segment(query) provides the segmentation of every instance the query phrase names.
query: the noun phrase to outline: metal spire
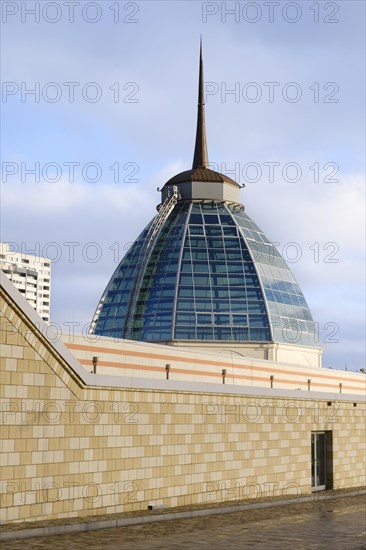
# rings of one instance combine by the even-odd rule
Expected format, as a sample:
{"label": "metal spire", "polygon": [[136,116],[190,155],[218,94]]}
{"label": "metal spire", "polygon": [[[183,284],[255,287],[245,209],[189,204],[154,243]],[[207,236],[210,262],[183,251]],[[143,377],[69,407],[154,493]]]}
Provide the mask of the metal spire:
{"label": "metal spire", "polygon": [[196,139],[192,169],[199,168],[208,168],[207,140],[206,139],[204,99],[204,83],[203,70],[202,47],[202,38],[200,44],[199,80],[198,101],[198,111],[197,120]]}

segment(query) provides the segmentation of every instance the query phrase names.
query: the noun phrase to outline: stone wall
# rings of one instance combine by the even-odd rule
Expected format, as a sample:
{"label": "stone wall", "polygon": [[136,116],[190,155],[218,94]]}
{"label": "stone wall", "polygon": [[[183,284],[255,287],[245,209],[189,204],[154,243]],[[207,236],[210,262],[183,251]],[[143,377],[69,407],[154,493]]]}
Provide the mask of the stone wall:
{"label": "stone wall", "polygon": [[145,509],[151,504],[163,504],[167,507],[268,496],[294,498],[311,492],[311,431],[332,431],[332,488],[358,487],[365,485],[364,465],[365,447],[365,403],[361,398],[332,393],[301,392],[163,380],[140,380],[87,373],[60,341],[52,345],[36,326],[39,318],[21,296],[4,282],[1,299],[1,402],[0,411],[1,433],[1,522],[13,522],[112,513]]}

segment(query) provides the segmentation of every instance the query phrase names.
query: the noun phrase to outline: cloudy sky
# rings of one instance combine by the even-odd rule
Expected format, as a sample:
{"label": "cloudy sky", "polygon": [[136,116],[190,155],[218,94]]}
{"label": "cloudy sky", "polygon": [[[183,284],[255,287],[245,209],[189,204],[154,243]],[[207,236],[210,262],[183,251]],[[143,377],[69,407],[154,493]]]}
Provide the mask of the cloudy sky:
{"label": "cloudy sky", "polygon": [[191,167],[196,117],[199,37],[202,33],[204,48],[207,132],[210,163],[243,184],[242,200],[247,212],[277,246],[297,277],[319,327],[319,343],[324,349],[324,366],[357,370],[364,364],[364,92],[364,1],[312,2],[282,2],[116,1],[80,2],[2,2],[2,123],[1,240],[13,243],[13,247],[53,258],[52,319],[64,329],[73,321],[80,332],[90,321],[103,289],[127,248],[153,216],[161,195],[156,190],[177,172]]}

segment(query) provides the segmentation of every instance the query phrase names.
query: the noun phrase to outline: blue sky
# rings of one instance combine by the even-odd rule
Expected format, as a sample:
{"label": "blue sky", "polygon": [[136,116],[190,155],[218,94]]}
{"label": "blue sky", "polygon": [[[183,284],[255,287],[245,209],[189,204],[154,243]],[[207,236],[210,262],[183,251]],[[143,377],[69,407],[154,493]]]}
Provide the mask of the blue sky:
{"label": "blue sky", "polygon": [[[209,158],[222,171],[237,170],[233,178],[246,185],[241,195],[248,214],[278,246],[299,281],[320,330],[320,343],[324,348],[324,366],[358,370],[364,363],[364,156],[365,141],[364,1],[318,2],[114,2],[75,2],[73,23],[68,2],[38,2],[18,2],[2,2],[2,214],[1,239],[29,251],[47,252],[53,258],[52,319],[62,327],[73,321],[82,329],[91,319],[103,289],[128,246],[153,216],[160,197],[156,190],[175,173],[191,167],[196,117],[199,36],[203,34],[205,70],[207,131]],[[33,168],[39,162],[40,181],[25,170]],[[39,86],[39,97],[25,92]],[[270,181],[270,163],[274,163],[274,179]],[[70,163],[74,163],[74,178],[70,178]]]}

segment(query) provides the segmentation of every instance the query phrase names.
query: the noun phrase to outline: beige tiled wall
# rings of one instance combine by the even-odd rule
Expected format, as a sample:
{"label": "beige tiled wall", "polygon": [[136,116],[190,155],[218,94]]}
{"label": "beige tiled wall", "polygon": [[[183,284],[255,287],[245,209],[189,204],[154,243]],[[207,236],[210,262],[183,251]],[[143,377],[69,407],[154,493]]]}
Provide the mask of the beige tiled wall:
{"label": "beige tiled wall", "polygon": [[333,401],[329,407],[325,398],[253,396],[231,393],[119,388],[86,385],[63,357],[35,328],[26,316],[6,295],[1,304],[1,500],[1,522],[8,522],[70,517],[146,509],[149,504],[163,504],[168,507],[266,496],[295,498],[311,492],[311,432],[315,430],[333,431],[334,488],[365,486],[364,466],[365,446],[365,403],[358,398]]}

